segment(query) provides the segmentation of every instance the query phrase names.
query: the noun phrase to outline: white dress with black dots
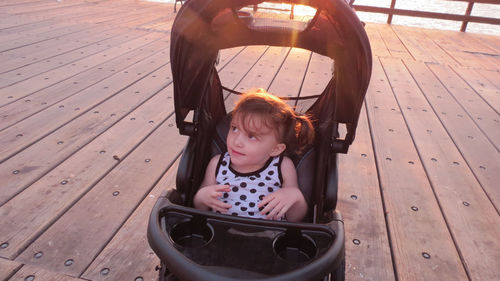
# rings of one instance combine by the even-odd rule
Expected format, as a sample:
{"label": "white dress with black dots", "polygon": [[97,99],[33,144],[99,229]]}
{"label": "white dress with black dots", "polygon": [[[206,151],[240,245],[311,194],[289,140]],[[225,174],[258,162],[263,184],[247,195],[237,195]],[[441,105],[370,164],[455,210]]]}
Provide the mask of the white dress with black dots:
{"label": "white dress with black dots", "polygon": [[231,215],[255,218],[266,218],[260,212],[258,205],[265,196],[281,188],[283,182],[280,168],[283,157],[282,155],[270,158],[262,168],[256,171],[248,173],[240,173],[234,170],[230,165],[230,156],[227,152],[220,157],[216,170],[216,180],[217,184],[230,185],[231,191],[224,193],[220,200],[233,206],[227,212]]}

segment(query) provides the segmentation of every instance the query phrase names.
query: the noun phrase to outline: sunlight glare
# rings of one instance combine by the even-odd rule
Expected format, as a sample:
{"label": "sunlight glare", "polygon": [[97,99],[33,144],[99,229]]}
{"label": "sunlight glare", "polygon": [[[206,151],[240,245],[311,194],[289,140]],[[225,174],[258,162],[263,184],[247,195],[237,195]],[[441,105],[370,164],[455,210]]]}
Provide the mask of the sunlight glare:
{"label": "sunlight glare", "polygon": [[294,15],[299,16],[307,16],[312,17],[315,15],[316,11],[316,9],[312,7],[303,5],[295,5],[294,10]]}

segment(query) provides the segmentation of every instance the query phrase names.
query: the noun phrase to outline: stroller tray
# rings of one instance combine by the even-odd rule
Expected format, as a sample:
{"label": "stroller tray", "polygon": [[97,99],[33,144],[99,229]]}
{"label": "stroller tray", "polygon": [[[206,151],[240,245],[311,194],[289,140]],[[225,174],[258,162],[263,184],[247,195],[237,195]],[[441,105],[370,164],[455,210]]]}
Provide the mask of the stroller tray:
{"label": "stroller tray", "polygon": [[250,219],[205,212],[173,204],[167,200],[167,205],[160,209],[158,218],[162,235],[166,241],[181,255],[209,271],[229,277],[232,275],[241,276],[243,272],[248,277],[253,278],[277,275],[297,269],[321,258],[332,246],[336,237],[335,232],[330,228],[324,225],[297,223]]}

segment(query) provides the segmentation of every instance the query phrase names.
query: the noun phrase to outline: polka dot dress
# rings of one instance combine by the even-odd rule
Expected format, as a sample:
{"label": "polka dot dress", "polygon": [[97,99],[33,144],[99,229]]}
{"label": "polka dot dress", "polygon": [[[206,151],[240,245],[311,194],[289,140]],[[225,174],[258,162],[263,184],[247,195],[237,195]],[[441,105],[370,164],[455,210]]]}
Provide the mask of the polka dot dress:
{"label": "polka dot dress", "polygon": [[281,188],[282,184],[282,178],[280,168],[283,156],[271,157],[262,168],[254,172],[246,173],[239,173],[230,167],[230,156],[227,152],[220,157],[216,170],[216,180],[217,184],[230,185],[231,191],[224,193],[220,200],[233,206],[227,212],[231,215],[255,218],[266,218],[260,212],[258,205],[265,196]]}

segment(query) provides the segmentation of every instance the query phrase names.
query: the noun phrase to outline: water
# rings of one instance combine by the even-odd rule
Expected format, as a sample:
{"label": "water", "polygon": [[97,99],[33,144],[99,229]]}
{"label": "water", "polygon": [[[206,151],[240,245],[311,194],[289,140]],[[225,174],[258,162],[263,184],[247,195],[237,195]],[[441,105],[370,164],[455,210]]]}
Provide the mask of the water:
{"label": "water", "polygon": [[[409,10],[413,10],[464,15],[467,8],[467,2],[443,0],[397,0],[395,8]],[[424,28],[448,30],[459,31],[461,27],[461,22],[445,20],[423,18],[400,16],[393,16],[392,24],[399,25],[414,26]],[[471,15],[494,18],[500,18],[500,5],[475,3]],[[495,25],[475,23],[468,23],[466,32],[487,34],[500,36],[500,25]],[[382,14],[361,12],[357,12],[360,19],[365,22],[386,23],[388,15]],[[390,7],[391,0],[355,0],[355,5],[361,5],[381,7]],[[176,0],[151,0],[154,1],[168,3],[174,3]]]}
{"label": "water", "polygon": [[[397,0],[395,8],[400,9],[433,12],[464,15],[468,4],[467,2],[443,0]],[[461,22],[445,20],[423,18],[399,16],[393,16],[392,24],[412,26],[425,28],[436,29],[459,31],[461,27]],[[475,3],[473,7],[471,15],[476,16],[495,18],[500,18],[500,5]],[[468,23],[466,31],[474,33],[480,33],[500,36],[500,25],[495,25],[475,23]],[[383,14],[357,12],[360,19],[367,22],[387,23],[387,15]],[[390,8],[391,0],[380,0],[376,1],[370,0],[356,0],[354,4],[361,5],[384,7]]]}

